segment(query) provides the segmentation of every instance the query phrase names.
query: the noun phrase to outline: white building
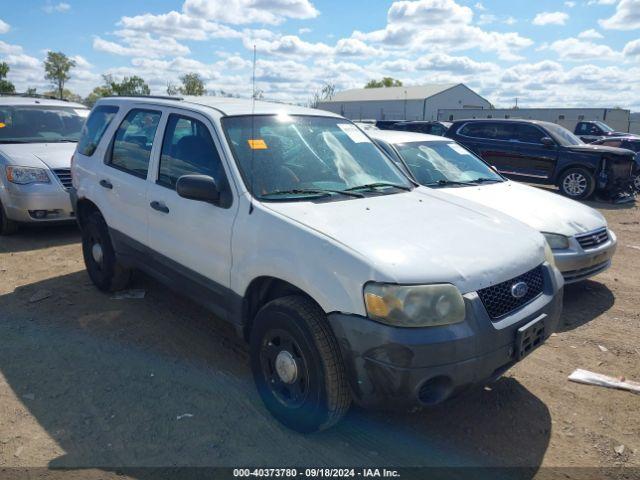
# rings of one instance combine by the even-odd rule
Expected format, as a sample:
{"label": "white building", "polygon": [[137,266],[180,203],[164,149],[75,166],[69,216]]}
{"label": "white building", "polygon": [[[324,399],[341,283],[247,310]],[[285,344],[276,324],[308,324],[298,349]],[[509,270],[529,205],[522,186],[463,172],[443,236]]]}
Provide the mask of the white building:
{"label": "white building", "polygon": [[336,113],[354,120],[437,120],[439,111],[446,109],[486,109],[491,108],[491,103],[463,84],[429,84],[420,86],[359,89],[348,90],[336,93],[332,99],[320,103],[318,108]]}
{"label": "white building", "polygon": [[529,119],[552,122],[563,126],[573,132],[577,123],[583,121],[599,120],[607,124],[616,131],[629,132],[631,127],[630,111],[617,108],[610,109],[604,108],[520,108],[516,109],[476,109],[472,110],[454,109],[443,109],[439,111],[437,119],[441,121],[449,121],[476,118],[496,118]]}

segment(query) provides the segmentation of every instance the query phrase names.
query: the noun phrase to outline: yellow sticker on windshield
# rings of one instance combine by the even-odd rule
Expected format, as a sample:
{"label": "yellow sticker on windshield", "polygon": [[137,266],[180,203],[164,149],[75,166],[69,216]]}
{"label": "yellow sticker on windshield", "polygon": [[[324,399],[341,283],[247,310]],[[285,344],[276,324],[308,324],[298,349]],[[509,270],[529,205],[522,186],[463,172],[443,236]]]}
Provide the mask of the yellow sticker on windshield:
{"label": "yellow sticker on windshield", "polygon": [[248,140],[247,140],[249,145],[252,150],[261,150],[266,149],[268,148],[264,140],[262,139],[250,139]]}
{"label": "yellow sticker on windshield", "polygon": [[0,122],[0,128],[5,128],[6,126],[6,124],[4,123]]}

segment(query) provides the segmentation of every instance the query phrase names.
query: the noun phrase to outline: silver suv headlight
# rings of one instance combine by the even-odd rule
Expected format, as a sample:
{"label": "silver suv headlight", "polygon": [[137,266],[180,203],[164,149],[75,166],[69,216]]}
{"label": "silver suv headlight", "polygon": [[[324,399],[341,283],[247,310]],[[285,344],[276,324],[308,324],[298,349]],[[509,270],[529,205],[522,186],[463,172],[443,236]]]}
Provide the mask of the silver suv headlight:
{"label": "silver suv headlight", "polygon": [[422,327],[455,324],[463,321],[465,317],[465,306],[463,297],[459,291],[454,285],[448,284],[420,285],[401,285],[374,283],[367,283],[364,288],[364,296],[367,313],[370,318],[392,326],[405,327]]}
{"label": "silver suv headlight", "polygon": [[542,233],[551,249],[555,250],[556,249],[565,249],[569,248],[569,238],[563,235],[559,234],[550,233],[542,232]]}
{"label": "silver suv headlight", "polygon": [[7,180],[13,183],[18,184],[45,183],[50,183],[50,179],[45,169],[32,167],[10,166],[6,166],[6,174]]}

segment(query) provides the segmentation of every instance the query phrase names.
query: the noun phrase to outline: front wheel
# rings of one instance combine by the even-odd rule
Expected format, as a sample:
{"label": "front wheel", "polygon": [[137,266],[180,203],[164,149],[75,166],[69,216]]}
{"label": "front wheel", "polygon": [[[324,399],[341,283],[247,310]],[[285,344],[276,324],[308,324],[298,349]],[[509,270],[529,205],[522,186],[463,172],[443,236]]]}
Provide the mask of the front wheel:
{"label": "front wheel", "polygon": [[636,193],[640,193],[640,169],[633,174],[633,187]]}
{"label": "front wheel", "polygon": [[561,193],[566,196],[573,199],[580,200],[588,198],[592,194],[595,189],[595,178],[590,172],[582,168],[571,168],[562,173],[558,182]]}
{"label": "front wheel", "polygon": [[250,346],[252,372],[259,393],[265,405],[275,418],[288,427],[299,432],[306,433],[326,429],[339,421],[347,411],[352,402],[337,341],[327,322],[324,312],[314,303],[305,297],[294,295],[273,300],[264,306],[256,316],[251,335]]}

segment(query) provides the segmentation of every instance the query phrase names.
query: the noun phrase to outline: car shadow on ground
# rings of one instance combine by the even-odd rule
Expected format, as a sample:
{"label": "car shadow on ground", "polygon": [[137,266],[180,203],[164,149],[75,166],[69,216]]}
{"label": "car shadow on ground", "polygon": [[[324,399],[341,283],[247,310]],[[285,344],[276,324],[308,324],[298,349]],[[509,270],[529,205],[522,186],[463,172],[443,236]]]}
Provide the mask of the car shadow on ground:
{"label": "car shadow on ground", "polygon": [[[217,466],[420,466],[441,467],[490,466],[527,467],[500,473],[507,478],[532,478],[541,463],[550,440],[551,420],[547,406],[515,379],[506,376],[485,389],[481,387],[433,409],[411,413],[368,412],[354,407],[341,424],[327,431],[311,435],[298,435],[279,425],[264,408],[255,391],[248,366],[246,346],[206,311],[144,276],[137,276],[134,287],[147,290],[145,299],[118,300],[93,288],[84,270],[17,288],[0,298],[0,369],[9,385],[47,434],[67,453],[49,462],[52,468],[98,467],[109,471],[126,471],[126,467]],[[34,292],[43,289],[54,293],[40,302],[29,302]],[[135,474],[140,478],[154,478],[153,471],[142,470]]]}
{"label": "car shadow on ground", "polygon": [[615,301],[615,297],[612,291],[604,284],[591,280],[587,280],[578,283],[566,285],[564,291],[563,311],[562,320],[557,328],[557,332],[566,332],[577,328],[587,323],[596,318],[613,307]]}
{"label": "car shadow on ground", "polygon": [[81,238],[77,225],[73,223],[60,225],[50,226],[24,226],[19,229],[17,233],[6,236],[0,236],[0,253],[22,252],[36,250],[51,247],[61,246],[79,242]]}

